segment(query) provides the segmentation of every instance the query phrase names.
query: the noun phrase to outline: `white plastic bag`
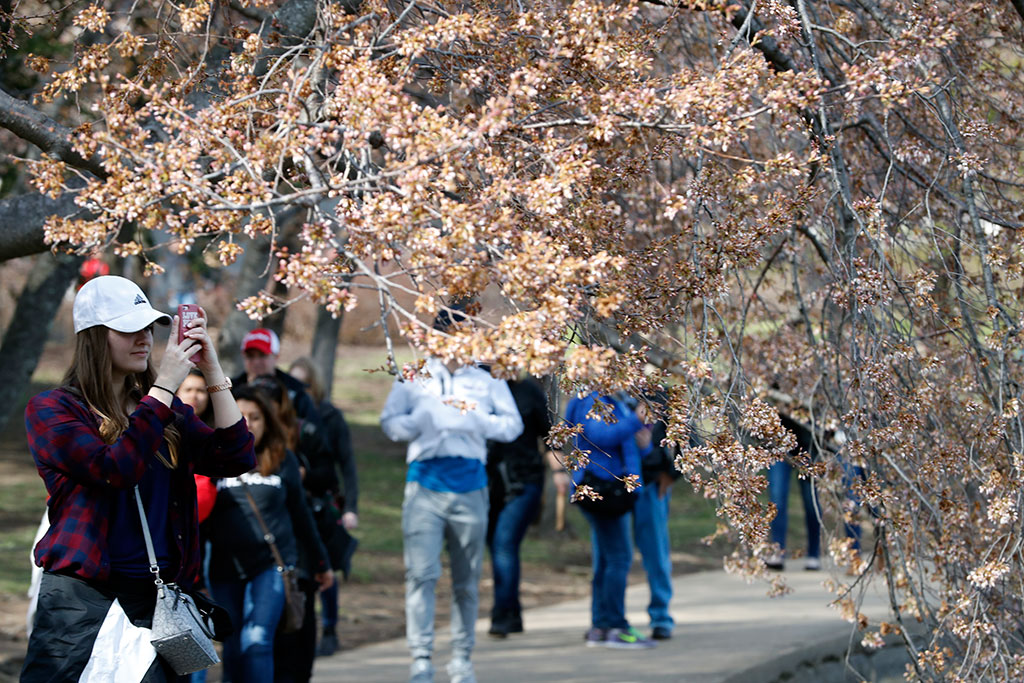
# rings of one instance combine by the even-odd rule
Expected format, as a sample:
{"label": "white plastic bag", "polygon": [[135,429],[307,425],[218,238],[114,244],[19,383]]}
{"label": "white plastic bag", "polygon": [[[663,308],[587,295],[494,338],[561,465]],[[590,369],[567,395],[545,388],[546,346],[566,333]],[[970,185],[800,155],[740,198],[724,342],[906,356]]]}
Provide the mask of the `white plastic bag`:
{"label": "white plastic bag", "polygon": [[100,628],[88,662],[80,678],[78,683],[140,683],[156,659],[157,653],[150,642],[151,630],[133,625],[125,613],[118,600],[114,599]]}

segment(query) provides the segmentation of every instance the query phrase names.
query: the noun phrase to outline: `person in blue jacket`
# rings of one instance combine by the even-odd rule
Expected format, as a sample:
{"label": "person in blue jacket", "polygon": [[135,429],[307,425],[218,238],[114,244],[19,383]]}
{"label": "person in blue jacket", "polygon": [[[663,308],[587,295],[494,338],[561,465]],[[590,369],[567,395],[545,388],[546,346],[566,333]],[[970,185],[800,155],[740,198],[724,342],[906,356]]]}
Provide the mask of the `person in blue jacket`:
{"label": "person in blue jacket", "polygon": [[[585,637],[586,646],[625,649],[642,649],[655,647],[654,641],[645,637],[628,623],[625,613],[625,594],[633,553],[631,530],[632,515],[628,514],[606,515],[580,506],[581,511],[590,525],[592,534],[592,624]],[[573,473],[573,492],[583,482],[585,473],[606,480],[641,474],[641,448],[637,443],[637,436],[643,443],[647,428],[641,416],[628,404],[625,396],[609,397],[591,393],[585,397],[572,399],[567,406],[566,422],[583,426],[583,432],[574,439],[575,448],[589,452],[589,461],[586,467]],[[598,399],[610,406],[616,422],[608,422],[596,416],[588,415]]]}

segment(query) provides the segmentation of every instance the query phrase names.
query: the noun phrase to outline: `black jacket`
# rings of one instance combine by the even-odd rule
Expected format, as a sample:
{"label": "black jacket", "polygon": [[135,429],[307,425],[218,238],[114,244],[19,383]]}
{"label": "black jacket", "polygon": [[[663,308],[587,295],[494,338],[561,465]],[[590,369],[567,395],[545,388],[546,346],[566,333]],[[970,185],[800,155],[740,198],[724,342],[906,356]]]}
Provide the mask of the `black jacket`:
{"label": "black jacket", "polygon": [[543,484],[546,464],[538,444],[539,440],[546,437],[551,427],[546,395],[540,385],[530,377],[520,381],[507,381],[524,425],[523,431],[514,441],[507,443],[489,442],[487,464],[489,480],[495,485],[503,484],[507,496],[515,496],[522,492],[522,484]]}
{"label": "black jacket", "polygon": [[308,554],[310,574],[329,570],[329,562],[300,483],[297,458],[289,451],[277,472],[265,477],[253,472],[234,478],[217,480],[217,499],[208,521],[211,545],[209,573],[212,581],[247,580],[274,565],[274,560],[241,483],[245,479],[267,527],[275,537],[278,550],[287,565],[299,565],[299,547]]}
{"label": "black jacket", "polygon": [[328,450],[332,453],[335,463],[342,473],[343,485],[338,486],[336,491],[344,501],[344,512],[358,513],[358,478],[352,445],[350,429],[341,410],[325,399],[320,403],[319,410],[324,427],[323,436]]}

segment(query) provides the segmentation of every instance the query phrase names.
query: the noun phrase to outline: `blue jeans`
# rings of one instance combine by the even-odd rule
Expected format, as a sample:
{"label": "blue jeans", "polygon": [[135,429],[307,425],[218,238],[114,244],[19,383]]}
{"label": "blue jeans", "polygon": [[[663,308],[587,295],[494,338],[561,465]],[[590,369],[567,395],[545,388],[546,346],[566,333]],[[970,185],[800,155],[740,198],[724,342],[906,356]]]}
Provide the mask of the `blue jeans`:
{"label": "blue jeans", "polygon": [[[785,551],[788,517],[788,499],[793,466],[785,461],[777,461],[768,470],[768,479],[770,500],[776,506],[777,512],[770,526],[771,540]],[[816,558],[820,556],[820,509],[817,502],[812,482],[806,478],[799,480],[805,516],[808,540],[807,556]]]}
{"label": "blue jeans", "polygon": [[658,497],[658,482],[652,482],[637,489],[638,497],[632,514],[634,541],[640,553],[650,589],[650,602],[647,609],[652,628],[664,628],[671,631],[674,625],[674,620],[669,611],[669,604],[673,593],[668,520],[669,502],[671,494],[670,490],[662,497]]}
{"label": "blue jeans", "polygon": [[250,683],[273,683],[274,677],[273,641],[284,604],[284,585],[280,574],[274,566],[246,581],[210,582],[211,597],[229,612],[236,631],[224,642],[223,657],[226,676],[230,681]]}
{"label": "blue jeans", "polygon": [[626,628],[630,627],[625,615],[625,595],[628,575],[632,562],[633,550],[630,529],[631,515],[625,514],[618,517],[597,516],[585,510],[581,510],[591,527],[592,535],[592,626],[599,629]]}
{"label": "blue jeans", "polygon": [[519,548],[530,524],[537,514],[542,488],[540,484],[525,484],[521,494],[507,501],[498,514],[489,545],[491,553],[494,584],[494,604],[491,619],[522,613],[519,599],[520,571]]}

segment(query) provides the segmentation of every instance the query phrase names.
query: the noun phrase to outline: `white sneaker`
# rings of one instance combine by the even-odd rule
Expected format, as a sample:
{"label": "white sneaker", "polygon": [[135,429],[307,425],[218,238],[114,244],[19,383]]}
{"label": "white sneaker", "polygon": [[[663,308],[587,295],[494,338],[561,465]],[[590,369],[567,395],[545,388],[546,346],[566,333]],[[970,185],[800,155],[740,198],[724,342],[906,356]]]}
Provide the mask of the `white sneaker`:
{"label": "white sneaker", "polygon": [[805,560],[805,570],[810,571],[817,571],[821,569],[821,563],[819,557],[808,556]]}
{"label": "white sneaker", "polygon": [[434,679],[434,669],[430,657],[421,657],[415,659],[410,667],[410,683],[433,683]]}
{"label": "white sneaker", "polygon": [[477,683],[472,663],[468,658],[462,657],[455,657],[447,664],[447,670],[451,683]]}

